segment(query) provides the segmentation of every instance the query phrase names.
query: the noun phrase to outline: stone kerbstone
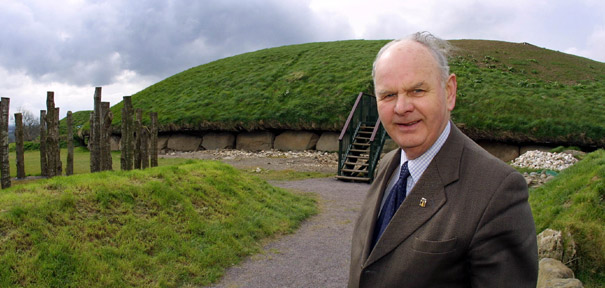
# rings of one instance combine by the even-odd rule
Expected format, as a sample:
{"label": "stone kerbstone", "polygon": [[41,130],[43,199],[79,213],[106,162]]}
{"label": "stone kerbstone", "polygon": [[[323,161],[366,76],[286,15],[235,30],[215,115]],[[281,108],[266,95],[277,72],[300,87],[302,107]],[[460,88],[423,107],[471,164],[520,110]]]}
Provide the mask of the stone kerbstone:
{"label": "stone kerbstone", "polygon": [[399,149],[400,147],[395,141],[390,138],[387,138],[383,146],[382,153],[387,153],[396,149]]}
{"label": "stone kerbstone", "polygon": [[543,286],[536,286],[541,288],[543,287],[546,288],[546,287],[551,288],[583,288],[583,284],[582,283],[579,279],[573,278],[568,278],[566,279],[550,279],[546,281],[545,281]]}
{"label": "stone kerbstone", "polygon": [[176,134],[169,137],[167,144],[167,148],[171,150],[178,151],[196,151],[198,150],[202,140],[200,137],[193,136],[185,134]]}
{"label": "stone kerbstone", "polygon": [[120,145],[121,137],[119,136],[112,135],[110,138],[110,147],[111,151],[120,151]]}
{"label": "stone kerbstone", "polygon": [[319,137],[317,134],[311,132],[303,131],[287,131],[278,135],[275,139],[273,148],[278,150],[285,151],[301,151],[314,149],[318,141]]}
{"label": "stone kerbstone", "polygon": [[273,133],[268,131],[261,131],[257,132],[247,132],[239,133],[236,138],[236,149],[241,150],[256,151],[265,150],[269,150],[273,148],[273,144],[275,137]]}
{"label": "stone kerbstone", "polygon": [[558,260],[550,258],[542,258],[539,263],[538,288],[565,287],[583,287],[580,281],[579,286],[561,286],[559,285],[577,284],[579,281],[571,281],[565,279],[573,279],[574,275],[573,271]]}
{"label": "stone kerbstone", "polygon": [[235,146],[235,135],[231,133],[227,132],[210,132],[203,136],[202,143],[202,147],[207,150],[226,149],[233,149]]}
{"label": "stone kerbstone", "polygon": [[339,136],[339,133],[333,132],[326,132],[322,133],[317,142],[316,146],[316,150],[320,151],[331,152],[337,152],[339,149],[339,144],[338,140]]}
{"label": "stone kerbstone", "polygon": [[537,235],[538,249],[538,255],[539,259],[546,258],[552,258],[561,261],[563,258],[563,241],[561,232],[551,229],[547,229]]}
{"label": "stone kerbstone", "polygon": [[518,146],[514,145],[499,143],[483,141],[476,142],[491,154],[505,162],[511,161],[518,157],[520,150]]}
{"label": "stone kerbstone", "polygon": [[158,151],[160,151],[167,148],[168,140],[169,140],[169,136],[158,136],[157,143],[157,147]]}

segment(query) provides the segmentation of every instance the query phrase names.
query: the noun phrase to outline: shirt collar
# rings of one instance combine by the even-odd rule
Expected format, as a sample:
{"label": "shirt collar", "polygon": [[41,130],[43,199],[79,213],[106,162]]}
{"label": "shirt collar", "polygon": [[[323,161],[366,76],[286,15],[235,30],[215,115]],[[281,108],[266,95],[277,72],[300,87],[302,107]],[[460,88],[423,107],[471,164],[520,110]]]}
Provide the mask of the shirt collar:
{"label": "shirt collar", "polygon": [[451,123],[449,120],[446,126],[438,138],[428,150],[420,156],[413,160],[408,160],[405,153],[402,149],[401,154],[400,165],[408,161],[408,167],[413,183],[416,183],[422,175],[434,157],[440,150],[444,144],[448,137],[451,129]]}

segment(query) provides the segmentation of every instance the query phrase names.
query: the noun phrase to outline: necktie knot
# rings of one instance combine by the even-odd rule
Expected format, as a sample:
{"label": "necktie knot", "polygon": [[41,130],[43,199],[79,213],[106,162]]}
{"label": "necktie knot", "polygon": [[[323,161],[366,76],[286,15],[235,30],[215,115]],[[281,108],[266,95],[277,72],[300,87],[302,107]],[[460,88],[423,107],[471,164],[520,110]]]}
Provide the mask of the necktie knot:
{"label": "necktie knot", "polygon": [[408,167],[408,161],[406,161],[401,167],[399,175],[399,179],[406,178],[410,176],[410,173]]}

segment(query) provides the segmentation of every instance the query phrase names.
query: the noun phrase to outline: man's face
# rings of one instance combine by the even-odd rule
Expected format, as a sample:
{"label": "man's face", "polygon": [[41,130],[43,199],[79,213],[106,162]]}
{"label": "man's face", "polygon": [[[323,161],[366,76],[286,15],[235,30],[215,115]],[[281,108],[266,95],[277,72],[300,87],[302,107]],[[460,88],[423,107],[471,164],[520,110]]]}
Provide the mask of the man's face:
{"label": "man's face", "polygon": [[383,53],[376,63],[375,72],[375,85],[379,117],[388,134],[405,152],[408,159],[415,159],[428,150],[437,139],[449,121],[450,113],[455,105],[457,83],[455,75],[451,74],[444,84],[436,61],[428,49],[418,43],[411,41],[405,41],[396,44]]}

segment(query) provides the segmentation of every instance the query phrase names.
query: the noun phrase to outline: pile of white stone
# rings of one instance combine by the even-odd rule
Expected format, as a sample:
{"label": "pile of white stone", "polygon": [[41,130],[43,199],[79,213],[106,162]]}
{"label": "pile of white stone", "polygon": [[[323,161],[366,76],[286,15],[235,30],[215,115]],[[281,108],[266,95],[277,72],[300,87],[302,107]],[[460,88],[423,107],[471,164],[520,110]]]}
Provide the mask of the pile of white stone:
{"label": "pile of white stone", "polygon": [[535,150],[536,151],[528,151],[517,158],[510,164],[517,167],[531,168],[534,169],[543,169],[560,171],[565,169],[575,164],[578,160],[572,155],[568,153],[555,153],[539,151]]}

